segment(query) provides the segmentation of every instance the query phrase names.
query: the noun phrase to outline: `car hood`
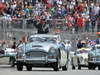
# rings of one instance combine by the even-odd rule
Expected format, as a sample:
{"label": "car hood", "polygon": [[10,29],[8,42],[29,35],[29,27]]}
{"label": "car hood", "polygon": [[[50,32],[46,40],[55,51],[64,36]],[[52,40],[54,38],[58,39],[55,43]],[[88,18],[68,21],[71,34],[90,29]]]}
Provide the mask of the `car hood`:
{"label": "car hood", "polygon": [[88,53],[85,53],[81,54],[76,55],[79,57],[83,57],[84,59],[88,58]]}
{"label": "car hood", "polygon": [[26,46],[26,52],[30,51],[39,50],[45,50],[43,51],[48,52],[51,47],[58,48],[58,45],[55,43],[42,42],[30,42],[32,43],[27,43]]}

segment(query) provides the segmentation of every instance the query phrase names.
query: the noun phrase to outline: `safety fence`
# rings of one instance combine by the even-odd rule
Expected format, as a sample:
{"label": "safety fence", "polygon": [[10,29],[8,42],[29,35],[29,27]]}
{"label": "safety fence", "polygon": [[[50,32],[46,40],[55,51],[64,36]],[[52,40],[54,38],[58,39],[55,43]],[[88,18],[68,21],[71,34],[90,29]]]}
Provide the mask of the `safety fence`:
{"label": "safety fence", "polygon": [[[34,25],[34,19],[21,19],[11,20],[7,19],[9,20],[0,19],[0,41],[1,39],[4,40],[8,40],[12,38],[13,37],[15,37],[19,39],[21,35],[22,37],[24,34],[29,35],[37,32],[37,30]],[[70,34],[70,33],[73,34],[74,33],[73,30],[69,30],[67,26],[66,21],[65,19],[50,19],[45,21],[49,24],[50,32],[50,33],[54,33],[55,31],[59,29],[61,31],[59,32],[64,32],[64,31]],[[79,31],[78,34],[80,33]]]}
{"label": "safety fence", "polygon": [[[23,29],[21,30],[26,29],[33,29],[34,27],[34,19],[18,19],[10,21],[8,20],[1,19],[0,22],[0,29]],[[46,20],[50,26],[52,26],[54,29],[55,27],[59,28],[63,27],[65,23],[64,21],[66,20],[63,19],[50,19]]]}
{"label": "safety fence", "polygon": [[[36,33],[37,30],[36,29],[34,25],[34,19],[23,19],[11,20],[13,21],[8,20],[0,19],[0,33],[2,36],[1,35],[0,39],[7,39],[8,37],[12,37],[17,35],[18,36],[20,35],[16,33],[20,33],[22,36],[24,32],[25,33],[27,34],[32,33]],[[61,25],[65,25],[64,24],[63,20],[59,19],[54,19],[56,20],[47,20],[48,24],[50,25],[50,29],[56,30],[54,29],[58,28],[60,29],[64,26]]]}

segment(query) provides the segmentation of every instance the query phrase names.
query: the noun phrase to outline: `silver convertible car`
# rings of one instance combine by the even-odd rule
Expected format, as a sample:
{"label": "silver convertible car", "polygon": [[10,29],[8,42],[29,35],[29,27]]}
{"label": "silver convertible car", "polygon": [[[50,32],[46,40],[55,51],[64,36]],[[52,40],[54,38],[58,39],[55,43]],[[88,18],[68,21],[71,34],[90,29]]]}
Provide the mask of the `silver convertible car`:
{"label": "silver convertible car", "polygon": [[66,56],[68,56],[64,46],[62,42],[61,41],[60,35],[43,34],[34,34],[36,35],[31,35],[29,38],[27,43],[21,44],[18,48],[16,59],[17,63],[17,69],[18,71],[22,71],[23,70],[23,66],[26,66],[26,69],[29,71],[33,70],[32,69],[32,67],[44,67],[53,68],[55,72],[56,71],[59,71],[60,68],[62,68],[62,70],[67,70],[68,66],[68,59],[67,61],[68,57]]}

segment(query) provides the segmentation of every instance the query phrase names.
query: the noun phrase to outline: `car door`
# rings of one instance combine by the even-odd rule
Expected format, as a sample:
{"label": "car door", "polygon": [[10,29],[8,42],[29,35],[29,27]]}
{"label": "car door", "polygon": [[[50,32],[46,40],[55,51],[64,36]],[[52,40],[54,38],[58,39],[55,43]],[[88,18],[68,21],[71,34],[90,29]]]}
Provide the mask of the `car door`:
{"label": "car door", "polygon": [[2,65],[6,64],[9,64],[9,56],[8,58],[5,54],[5,50],[1,49],[3,50],[0,50],[0,65],[4,64]]}

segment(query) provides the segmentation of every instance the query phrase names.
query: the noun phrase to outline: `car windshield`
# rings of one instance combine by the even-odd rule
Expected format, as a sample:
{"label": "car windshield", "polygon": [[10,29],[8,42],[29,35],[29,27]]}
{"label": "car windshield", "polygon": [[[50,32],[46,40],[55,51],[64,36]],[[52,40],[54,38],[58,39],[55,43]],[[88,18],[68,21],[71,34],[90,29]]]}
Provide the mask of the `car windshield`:
{"label": "car windshield", "polygon": [[96,48],[100,50],[100,46],[96,46],[98,47]]}
{"label": "car windshield", "polygon": [[94,47],[96,46],[92,47],[92,51],[95,50],[100,50],[100,46],[98,46]]}
{"label": "car windshield", "polygon": [[44,42],[54,42],[54,44],[57,40],[57,38],[53,37],[33,37],[29,39],[29,42],[35,42],[33,41]]}

